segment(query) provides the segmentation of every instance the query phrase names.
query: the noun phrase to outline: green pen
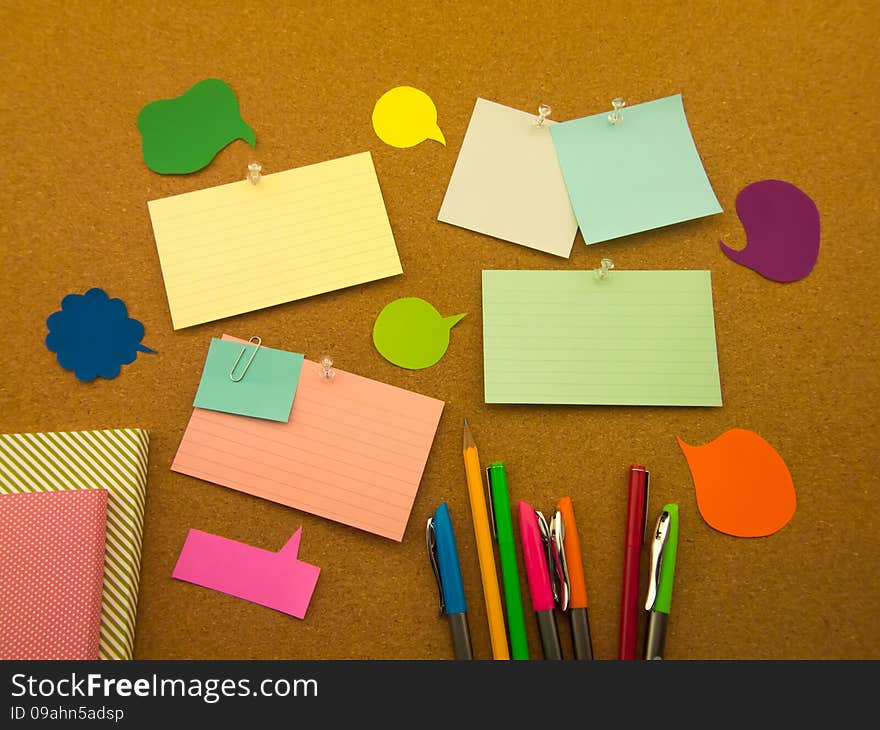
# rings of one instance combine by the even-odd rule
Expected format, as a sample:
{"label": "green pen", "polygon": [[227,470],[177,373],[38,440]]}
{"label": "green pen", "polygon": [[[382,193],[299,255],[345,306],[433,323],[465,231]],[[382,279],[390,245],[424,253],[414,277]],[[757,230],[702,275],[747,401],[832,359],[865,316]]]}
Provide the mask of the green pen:
{"label": "green pen", "polygon": [[670,611],[677,550],[679,526],[678,504],[667,504],[662,509],[652,536],[651,551],[651,570],[648,594],[645,607],[649,614],[645,651],[645,660],[658,660],[663,658],[668,618]]}
{"label": "green pen", "polygon": [[507,618],[511,655],[513,660],[526,660],[530,658],[529,653],[514,541],[505,467],[503,462],[492,462],[486,470],[490,501],[490,526],[499,546],[501,568],[507,611]]}

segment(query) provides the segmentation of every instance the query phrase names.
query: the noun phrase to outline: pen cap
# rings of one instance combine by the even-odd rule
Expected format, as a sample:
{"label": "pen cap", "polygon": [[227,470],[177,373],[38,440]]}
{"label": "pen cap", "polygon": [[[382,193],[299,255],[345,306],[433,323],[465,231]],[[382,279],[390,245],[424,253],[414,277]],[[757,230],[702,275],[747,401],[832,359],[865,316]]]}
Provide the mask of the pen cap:
{"label": "pen cap", "polygon": [[520,501],[518,507],[521,545],[533,610],[538,611],[553,610],[555,606],[552,590],[544,545],[542,540],[535,510],[527,503]]}
{"label": "pen cap", "polygon": [[510,514],[510,509],[507,478],[504,463],[497,461],[491,463],[486,471],[492,509],[491,518],[493,522],[492,528],[496,534],[498,541],[513,540],[513,535],[510,521],[506,519],[498,520],[498,515]]}
{"label": "pen cap", "polygon": [[445,614],[465,613],[466,605],[455,538],[448,507],[445,502],[439,505],[434,514],[434,525],[436,540],[437,561],[445,605]]}
{"label": "pen cap", "polygon": [[648,492],[649,476],[646,466],[634,464],[630,466],[628,492],[627,523],[626,539],[628,546],[643,546],[647,525]]}
{"label": "pen cap", "polygon": [[679,527],[679,513],[677,504],[665,504],[662,510],[669,513],[669,524],[666,542],[663,552],[660,574],[657,590],[657,595],[653,611],[669,614],[671,605],[672,593],[676,561]]}
{"label": "pen cap", "polygon": [[581,551],[572,502],[570,497],[564,497],[557,503],[557,508],[561,514],[565,528],[563,545],[568,572],[570,589],[569,608],[586,608],[588,605]]}

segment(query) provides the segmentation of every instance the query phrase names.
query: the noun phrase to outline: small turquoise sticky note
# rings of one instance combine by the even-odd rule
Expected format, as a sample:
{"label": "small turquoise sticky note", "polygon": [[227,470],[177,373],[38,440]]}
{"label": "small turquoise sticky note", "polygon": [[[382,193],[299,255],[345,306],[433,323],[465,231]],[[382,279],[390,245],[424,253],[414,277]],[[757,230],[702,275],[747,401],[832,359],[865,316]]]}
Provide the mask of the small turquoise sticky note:
{"label": "small turquoise sticky note", "polygon": [[[303,355],[261,346],[254,352],[256,345],[212,338],[211,343],[194,403],[195,407],[288,423],[304,357]],[[234,375],[237,379],[244,372],[244,376],[237,382],[230,380],[230,372],[244,346],[245,350],[236,366]]]}
{"label": "small turquoise sticky note", "polygon": [[680,94],[621,109],[622,121],[611,125],[607,112],[553,125],[550,130],[572,206],[586,244],[593,244],[668,225],[722,212],[721,207],[712,189],[691,135]]}

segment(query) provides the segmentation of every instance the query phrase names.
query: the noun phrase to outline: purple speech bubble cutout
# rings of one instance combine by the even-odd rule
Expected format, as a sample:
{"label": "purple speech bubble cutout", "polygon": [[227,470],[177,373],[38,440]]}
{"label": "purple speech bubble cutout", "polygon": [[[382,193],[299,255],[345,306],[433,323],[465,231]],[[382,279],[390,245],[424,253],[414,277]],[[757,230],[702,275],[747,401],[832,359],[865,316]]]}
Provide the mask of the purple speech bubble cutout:
{"label": "purple speech bubble cutout", "polygon": [[818,209],[812,199],[795,185],[781,180],[762,180],[746,186],[738,195],[736,201],[737,213],[746,232],[747,244],[742,250],[731,249],[719,240],[722,251],[732,260],[757,272],[766,278],[779,282],[792,282],[804,278],[811,272],[817,261],[820,241],[820,225]]}

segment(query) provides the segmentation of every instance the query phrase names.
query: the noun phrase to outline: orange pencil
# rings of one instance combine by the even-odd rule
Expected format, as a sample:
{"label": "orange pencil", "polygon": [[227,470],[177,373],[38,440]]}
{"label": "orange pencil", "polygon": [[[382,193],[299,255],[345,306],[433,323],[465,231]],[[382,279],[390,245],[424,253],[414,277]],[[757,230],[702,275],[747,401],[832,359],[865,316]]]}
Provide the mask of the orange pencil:
{"label": "orange pencil", "polygon": [[569,608],[575,659],[592,660],[593,656],[588,615],[588,605],[581,551],[572,503],[570,497],[563,497],[556,506],[561,515],[564,527],[563,546],[570,588]]}
{"label": "orange pencil", "polygon": [[475,537],[489,627],[490,638],[494,660],[506,660],[510,658],[495,560],[478,452],[466,418],[464,418],[463,455]]}

